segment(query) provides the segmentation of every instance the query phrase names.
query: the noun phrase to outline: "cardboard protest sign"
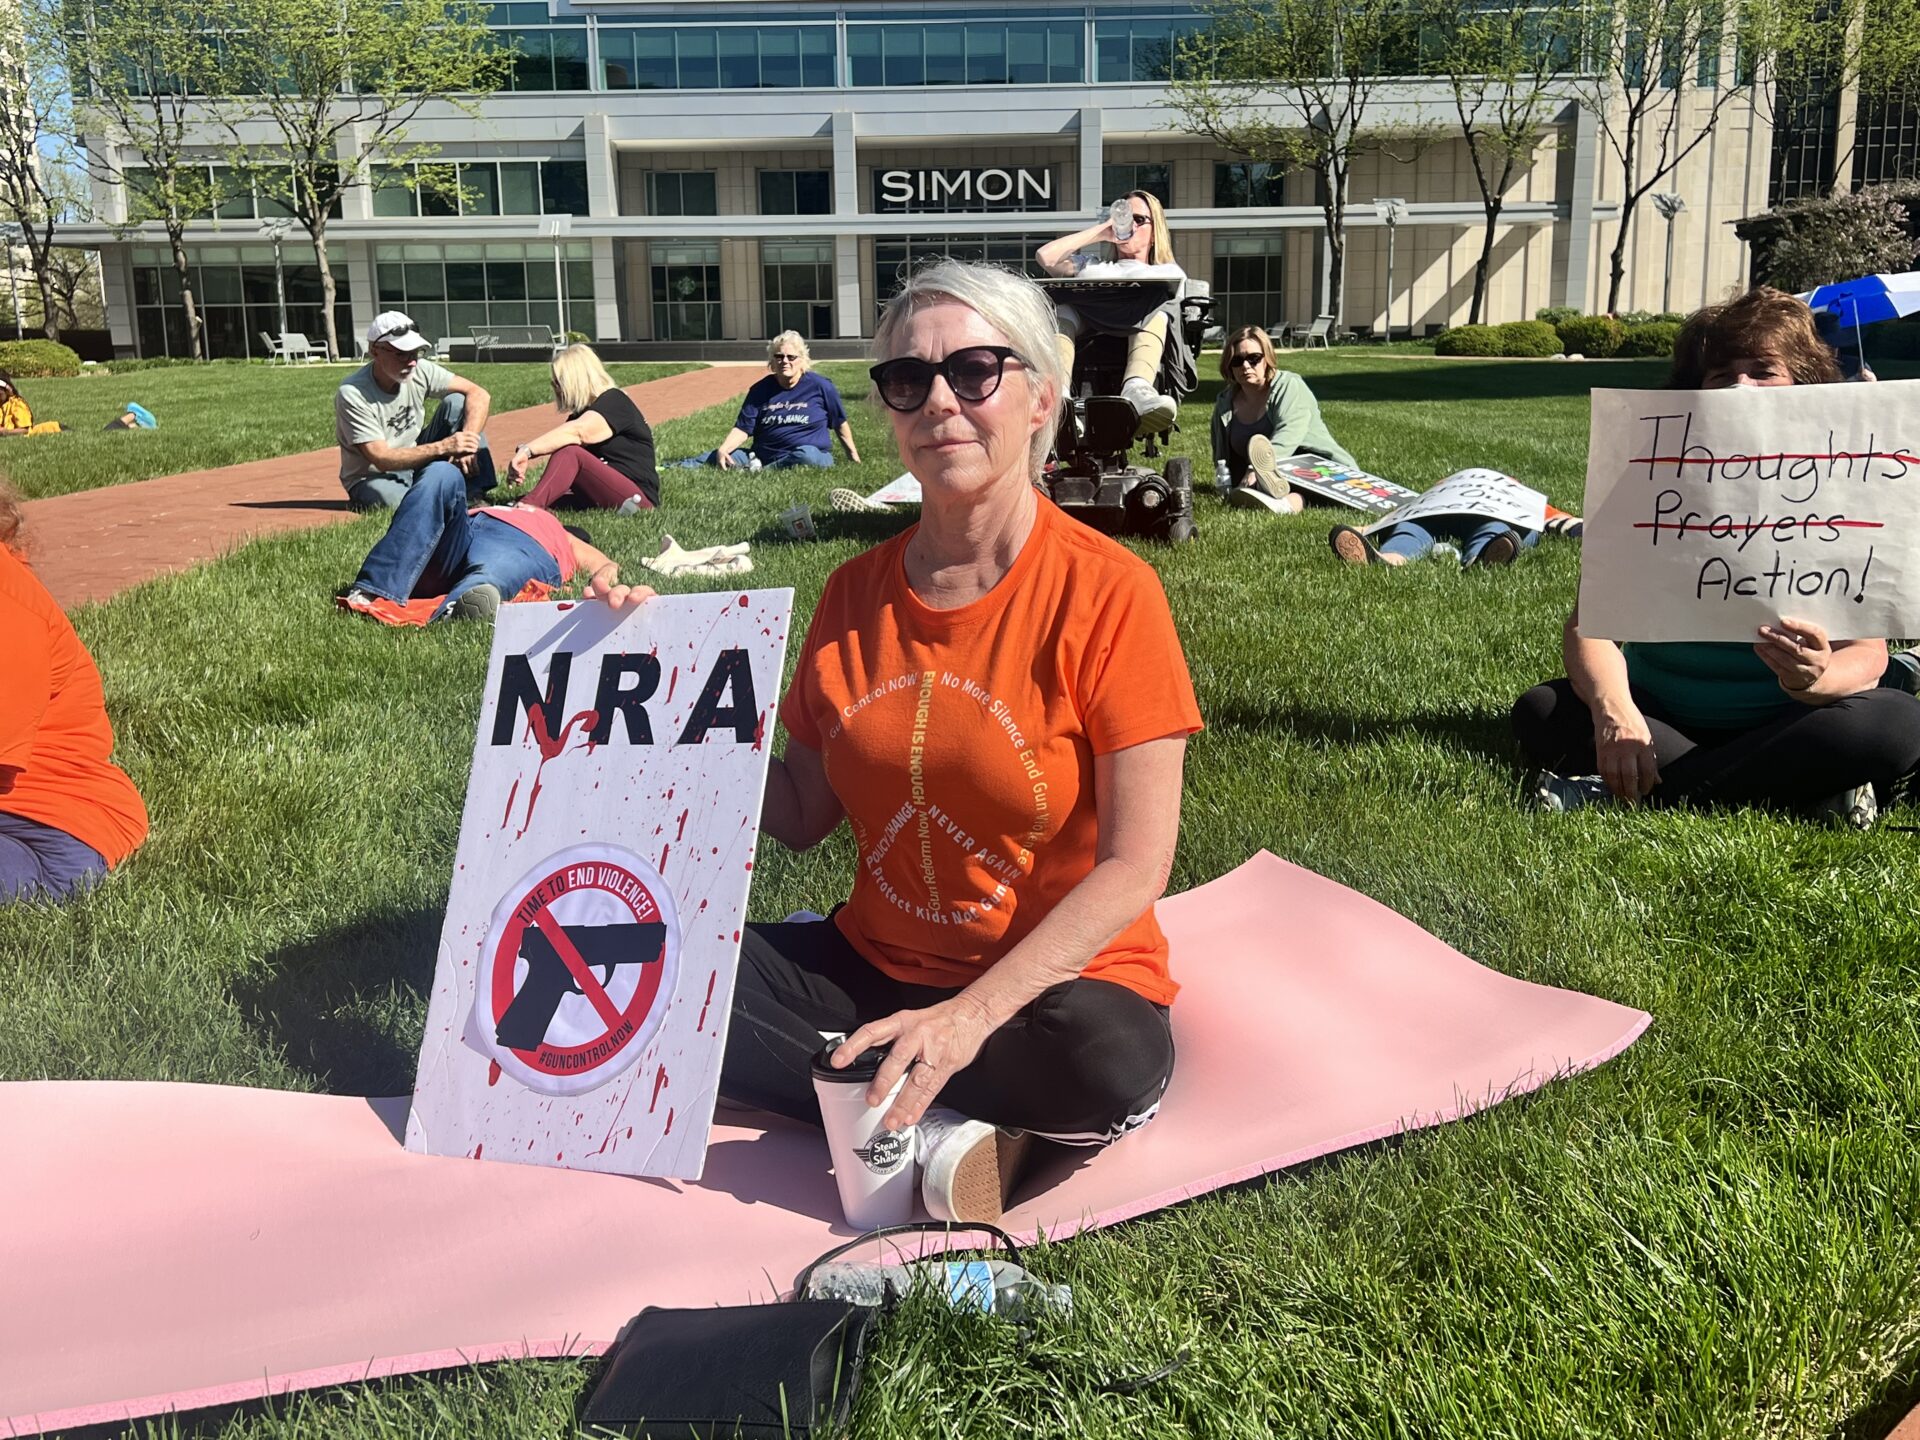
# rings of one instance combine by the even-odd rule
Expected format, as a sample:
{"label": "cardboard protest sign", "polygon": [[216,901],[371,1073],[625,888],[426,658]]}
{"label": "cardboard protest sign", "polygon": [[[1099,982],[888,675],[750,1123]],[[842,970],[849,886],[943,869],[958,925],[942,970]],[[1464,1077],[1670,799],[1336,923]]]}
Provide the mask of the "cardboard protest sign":
{"label": "cardboard protest sign", "polygon": [[922,500],[922,484],[909,471],[904,473],[866,497],[871,502],[878,504],[920,504]]}
{"label": "cardboard protest sign", "polygon": [[791,590],[657,597],[623,614],[596,603],[503,606],[496,627],[406,1143],[414,1151],[640,1175],[696,1178],[701,1174],[728,1022],[791,608]]}
{"label": "cardboard protest sign", "polygon": [[1306,454],[1297,454],[1279,459],[1278,472],[1296,489],[1348,508],[1379,513],[1389,512],[1418,497],[1419,492],[1352,468]]}
{"label": "cardboard protest sign", "polygon": [[1494,470],[1473,468],[1454,473],[1386,518],[1366,526],[1362,532],[1370,534],[1397,523],[1447,516],[1462,516],[1501,522],[1524,530],[1544,530],[1546,499],[1544,494]]}
{"label": "cardboard protest sign", "polygon": [[1914,574],[1920,515],[1920,382],[1733,389],[1706,392],[1594,390],[1579,610],[1583,634],[1617,640],[1752,641],[1759,626],[1790,617],[1820,625],[1835,639],[1908,635],[1920,629]]}

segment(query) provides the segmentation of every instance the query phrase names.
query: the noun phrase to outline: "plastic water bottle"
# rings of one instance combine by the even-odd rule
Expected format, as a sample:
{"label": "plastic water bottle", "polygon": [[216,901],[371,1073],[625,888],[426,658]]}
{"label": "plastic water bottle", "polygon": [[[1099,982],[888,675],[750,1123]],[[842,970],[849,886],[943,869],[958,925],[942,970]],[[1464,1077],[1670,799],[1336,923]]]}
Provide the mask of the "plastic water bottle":
{"label": "plastic water bottle", "polygon": [[956,1310],[972,1310],[1024,1322],[1043,1310],[1065,1316],[1071,1313],[1071,1287],[1044,1283],[1016,1264],[995,1260],[932,1260],[902,1264],[831,1262],[820,1266],[809,1279],[803,1298],[839,1300],[858,1305],[879,1306],[903,1300],[916,1284],[927,1286]]}
{"label": "plastic water bottle", "polygon": [[1112,202],[1109,211],[1109,220],[1115,241],[1125,241],[1131,236],[1134,226],[1131,199],[1124,196]]}
{"label": "plastic water bottle", "polygon": [[749,473],[757,473],[764,467],[758,455],[750,452],[747,467]]}
{"label": "plastic water bottle", "polygon": [[1215,482],[1217,494],[1223,498],[1229,495],[1234,487],[1228,461],[1220,458],[1216,463]]}

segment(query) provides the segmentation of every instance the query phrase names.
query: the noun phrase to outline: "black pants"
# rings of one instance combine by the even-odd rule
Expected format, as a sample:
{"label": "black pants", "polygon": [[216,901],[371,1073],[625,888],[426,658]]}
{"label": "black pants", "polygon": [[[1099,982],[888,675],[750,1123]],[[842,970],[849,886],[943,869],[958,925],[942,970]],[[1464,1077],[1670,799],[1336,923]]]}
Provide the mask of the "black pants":
{"label": "black pants", "polygon": [[[1819,707],[1795,705],[1788,714],[1748,729],[1713,729],[1675,724],[1635,688],[1631,696],[1648,721],[1661,779],[1652,796],[1655,803],[1689,802],[1794,807],[1815,804],[1848,789],[1870,782],[1884,795],[1894,782],[1920,764],[1920,699],[1891,689],[1868,690]],[[1589,774],[1597,770],[1592,713],[1564,677],[1532,688],[1514,704],[1513,728],[1528,765],[1564,774]]]}
{"label": "black pants", "polygon": [[[970,1117],[1072,1144],[1104,1145],[1151,1119],[1172,1072],[1174,1054],[1168,1011],[1123,986],[1096,979],[1077,979],[1052,986],[989,1036],[974,1063],[946,1082],[938,1101]],[[820,1119],[809,1062],[822,1045],[821,1031],[851,1032],[862,1024],[903,1010],[927,1008],[951,997],[957,990],[908,984],[891,978],[867,962],[831,922],[748,925],[743,941],[719,1093],[728,1099],[818,1126]]]}

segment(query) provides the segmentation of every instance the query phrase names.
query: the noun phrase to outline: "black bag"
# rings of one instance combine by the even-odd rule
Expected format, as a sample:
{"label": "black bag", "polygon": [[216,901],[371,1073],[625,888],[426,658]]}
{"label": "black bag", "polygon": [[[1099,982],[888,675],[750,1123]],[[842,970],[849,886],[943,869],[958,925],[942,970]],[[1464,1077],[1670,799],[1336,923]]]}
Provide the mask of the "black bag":
{"label": "black bag", "polygon": [[877,1311],[835,1301],[796,1301],[776,1304],[707,1309],[645,1309],[631,1322],[607,1356],[602,1374],[581,1415],[585,1424],[630,1437],[766,1437],[832,1435],[844,1430],[859,1384],[862,1352]]}

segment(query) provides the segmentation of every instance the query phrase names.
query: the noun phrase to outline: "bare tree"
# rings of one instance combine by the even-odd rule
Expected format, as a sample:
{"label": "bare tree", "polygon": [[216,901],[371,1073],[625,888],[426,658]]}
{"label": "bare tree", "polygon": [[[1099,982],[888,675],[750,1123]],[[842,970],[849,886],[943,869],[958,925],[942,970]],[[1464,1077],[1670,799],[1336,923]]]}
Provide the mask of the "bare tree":
{"label": "bare tree", "polygon": [[[375,170],[409,166],[434,154],[433,148],[408,139],[409,124],[431,103],[477,114],[477,96],[500,86],[511,63],[511,52],[498,46],[484,24],[485,6],[450,5],[443,0],[226,0],[222,46],[230,86],[214,113],[225,133],[225,161],[260,194],[283,203],[311,237],[322,281],[325,337],[330,356],[340,354],[335,318],[336,284],[328,256],[327,229],[335,208],[348,191],[370,184]],[[341,164],[342,145],[350,139],[354,160]]]}
{"label": "bare tree", "polygon": [[45,296],[46,304],[54,313],[58,327],[71,330],[103,328],[106,322],[103,298],[100,293],[97,252],[68,248],[56,248],[52,253],[48,277],[49,288]]}
{"label": "bare tree", "polygon": [[[72,169],[76,154],[70,93],[59,65],[40,44],[46,0],[27,0],[19,7],[0,12],[0,225],[5,225],[9,267],[15,245],[25,249],[41,296],[48,294],[51,257],[58,227],[73,217],[80,200]],[[49,307],[42,303],[42,331],[48,339],[57,338],[57,325]]]}
{"label": "bare tree", "polygon": [[[1327,305],[1338,323],[1344,310],[1345,231],[1350,174],[1357,154],[1384,146],[1385,136],[1369,119],[1381,88],[1418,69],[1418,15],[1402,0],[1210,0],[1207,28],[1177,49],[1167,100],[1181,130],[1211,139],[1225,149],[1283,169],[1305,168],[1315,175],[1330,263]],[[1431,134],[1431,126],[1411,124],[1397,128],[1393,137],[1410,151]]]}
{"label": "bare tree", "polygon": [[1490,9],[1459,4],[1459,0],[1427,0],[1422,48],[1429,72],[1443,77],[1449,87],[1460,133],[1467,148],[1486,215],[1483,242],[1475,265],[1468,323],[1481,322],[1499,218],[1511,185],[1535,164],[1544,141],[1555,134],[1554,120],[1568,91],[1563,77],[1577,51],[1568,43],[1570,27],[1562,17],[1574,0],[1538,0],[1527,5]]}
{"label": "bare tree", "polygon": [[214,38],[191,21],[172,0],[119,0],[67,10],[58,0],[28,0],[56,7],[54,16],[72,15],[59,33],[68,70],[91,133],[102,134],[106,144],[88,152],[93,174],[107,183],[124,186],[128,199],[128,227],[155,220],[163,225],[178,281],[191,358],[205,359],[204,324],[197,305],[185,235],[188,223],[211,216],[218,203],[211,166],[190,144],[204,96],[219,93],[226,83]]}

